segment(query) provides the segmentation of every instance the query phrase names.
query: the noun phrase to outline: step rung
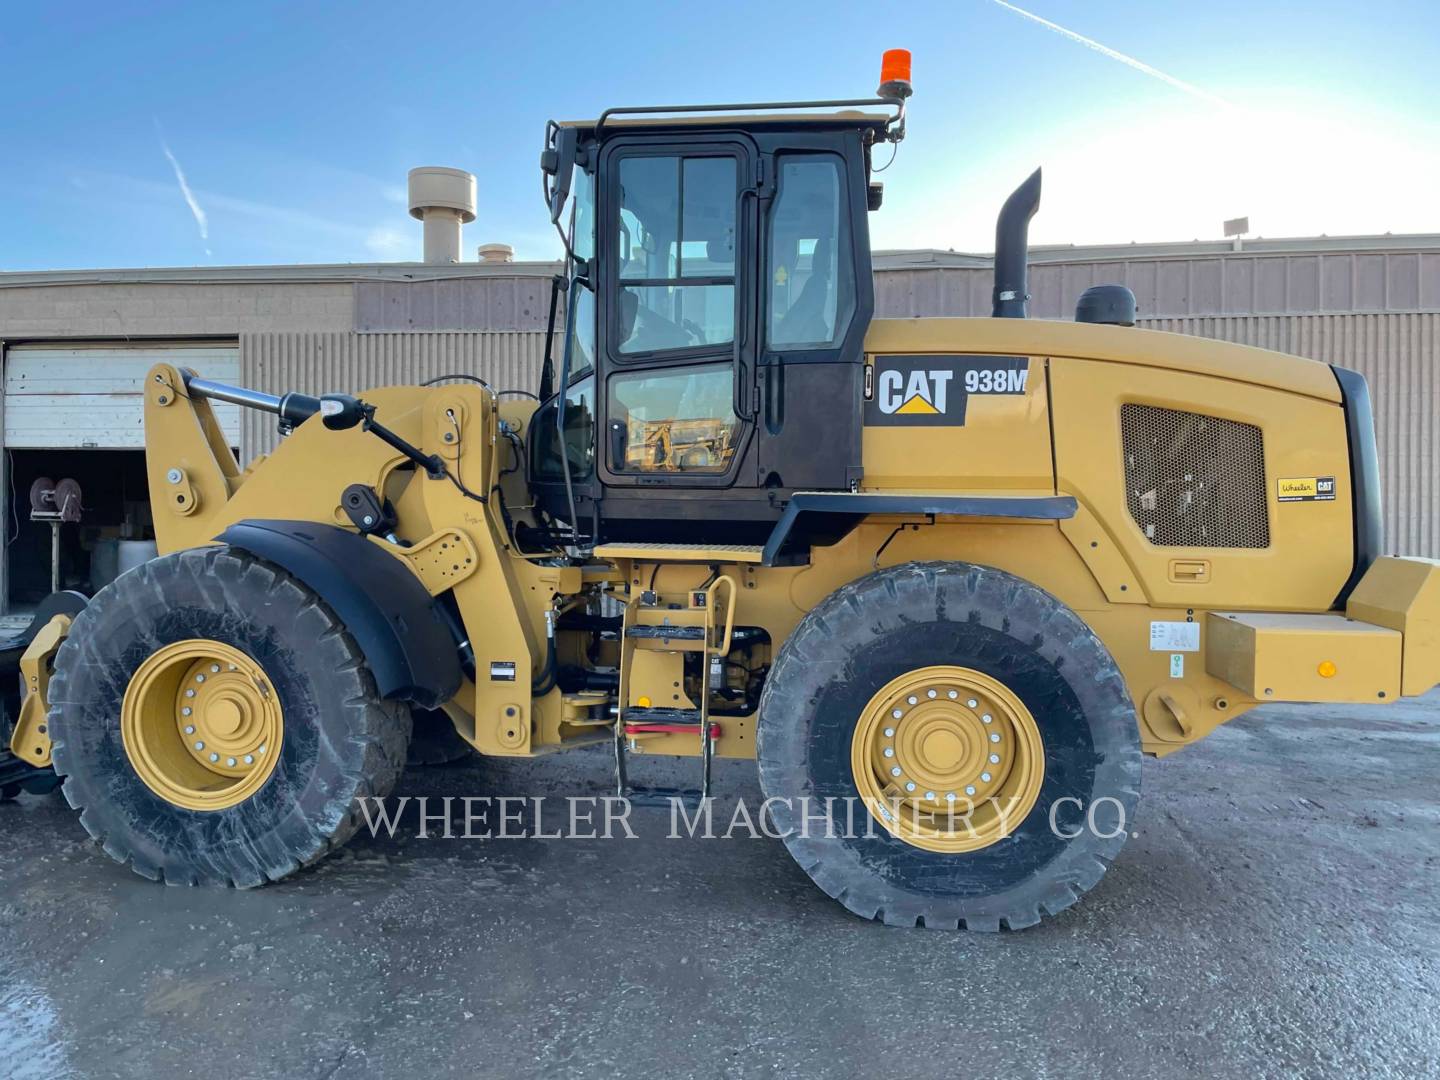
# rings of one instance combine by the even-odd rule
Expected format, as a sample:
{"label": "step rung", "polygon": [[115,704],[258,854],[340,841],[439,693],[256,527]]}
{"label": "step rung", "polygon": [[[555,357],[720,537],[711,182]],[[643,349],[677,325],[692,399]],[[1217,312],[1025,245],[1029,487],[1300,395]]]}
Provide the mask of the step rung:
{"label": "step rung", "polygon": [[[698,726],[691,724],[675,723],[671,724],[657,723],[627,723],[624,728],[624,732],[627,737],[634,737],[649,734],[676,734],[693,736],[699,732]],[[719,739],[720,733],[718,725],[711,723],[709,727],[709,737],[712,742]]]}
{"label": "step rung", "polygon": [[631,638],[657,640],[701,641],[705,636],[705,628],[701,626],[673,625],[667,624],[656,625],[650,624],[634,625],[626,630],[626,636]]}
{"label": "step rung", "polygon": [[724,564],[759,564],[763,556],[763,547],[743,545],[642,543],[609,543],[594,548],[594,554],[601,558],[626,558],[649,562],[698,562]]}
{"label": "step rung", "polygon": [[628,706],[623,709],[623,719],[626,724],[638,723],[649,724],[686,724],[697,727],[701,721],[700,710],[692,708],[645,706]]}

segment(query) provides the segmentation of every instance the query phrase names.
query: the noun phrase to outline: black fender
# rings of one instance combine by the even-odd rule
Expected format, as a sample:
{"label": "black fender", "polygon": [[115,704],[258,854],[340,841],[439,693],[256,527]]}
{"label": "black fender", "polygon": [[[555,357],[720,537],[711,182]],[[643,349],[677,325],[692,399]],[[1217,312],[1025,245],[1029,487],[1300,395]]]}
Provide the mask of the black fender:
{"label": "black fender", "polygon": [[321,597],[355,640],[364,655],[382,697],[408,701],[425,708],[435,708],[452,698],[461,686],[462,673],[457,644],[438,604],[412,572],[366,537],[336,526],[303,521],[250,519],[231,524],[216,540],[264,559],[291,574]]}
{"label": "black fender", "polygon": [[1078,502],[1069,495],[948,495],[932,493],[859,492],[797,492],[791,497],[781,518],[774,527],[763,549],[762,566],[773,566],[805,561],[812,546],[826,546],[840,541],[867,516],[889,514],[1001,518],[1028,520],[1065,520],[1075,517]]}

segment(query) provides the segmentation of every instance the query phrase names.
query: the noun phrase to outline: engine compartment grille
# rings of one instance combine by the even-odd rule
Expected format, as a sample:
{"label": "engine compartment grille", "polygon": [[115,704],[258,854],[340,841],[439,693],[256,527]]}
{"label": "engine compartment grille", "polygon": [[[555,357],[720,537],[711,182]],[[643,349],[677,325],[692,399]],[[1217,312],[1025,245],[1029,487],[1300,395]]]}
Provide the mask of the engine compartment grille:
{"label": "engine compartment grille", "polygon": [[1264,548],[1270,545],[1265,477],[1263,434],[1259,426],[1192,412],[1138,404],[1124,404],[1121,409],[1121,428],[1128,509],[1152,545],[1221,548]]}

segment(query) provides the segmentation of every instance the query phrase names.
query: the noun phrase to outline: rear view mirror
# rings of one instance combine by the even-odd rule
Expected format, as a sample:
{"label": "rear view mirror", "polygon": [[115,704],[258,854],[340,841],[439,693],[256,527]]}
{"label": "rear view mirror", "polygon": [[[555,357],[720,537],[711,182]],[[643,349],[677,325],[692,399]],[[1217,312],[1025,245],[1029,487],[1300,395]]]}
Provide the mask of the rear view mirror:
{"label": "rear view mirror", "polygon": [[572,175],[575,163],[577,143],[577,132],[575,128],[554,125],[541,159],[541,170],[550,178],[547,187],[552,223],[559,224],[570,192]]}

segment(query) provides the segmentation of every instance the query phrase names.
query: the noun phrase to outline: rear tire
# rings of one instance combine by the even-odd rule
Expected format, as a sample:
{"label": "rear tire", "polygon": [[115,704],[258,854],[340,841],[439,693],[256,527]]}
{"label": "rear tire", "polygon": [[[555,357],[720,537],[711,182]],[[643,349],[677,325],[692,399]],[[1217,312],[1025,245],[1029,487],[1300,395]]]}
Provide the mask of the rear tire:
{"label": "rear tire", "polygon": [[[383,700],[355,642],[313,590],[278,568],[244,552],[222,546],[182,551],[144,564],[104,588],[78,617],[57,656],[50,689],[53,760],[66,798],[107,853],[145,877],[173,884],[259,886],[316,861],[353,834],[362,820],[357,800],[388,795],[402,769],[412,722],[407,705]],[[235,804],[213,809],[191,809],[161,795],[142,775],[133,737],[121,732],[127,690],[164,651],[197,641],[216,643],[217,654],[256,665],[255,684],[268,702],[271,688],[284,718],[280,744],[263,784]],[[183,777],[194,779],[196,763],[181,760]]]}
{"label": "rear tire", "polygon": [[[762,696],[757,738],[760,779],[774,822],[794,858],[824,891],[864,918],[896,925],[992,930],[1027,927],[1064,909],[1097,883],[1124,843],[1138,797],[1141,763],[1136,712],[1115,661],[1082,619],[1047,592],[1004,571],[962,563],[913,563],[877,572],[840,588],[805,617],[781,649]],[[1008,830],[969,849],[935,850],[899,835],[866,809],[859,786],[868,783],[851,753],[867,715],[906,678],[938,671],[973,673],[972,685],[996,685],[995,699],[1008,696],[1038,739],[1031,750],[1044,776],[1032,782],[1032,806]],[[948,707],[942,677],[938,694],[922,689],[879,722],[902,757],[908,709],[926,709],[924,733],[944,728],[949,707],[957,722],[931,742],[943,749],[978,740],[987,761],[1000,715],[978,726],[980,708],[966,713],[966,690]],[[880,781],[889,782],[892,743],[881,742]],[[834,829],[816,820],[832,797]]]}

